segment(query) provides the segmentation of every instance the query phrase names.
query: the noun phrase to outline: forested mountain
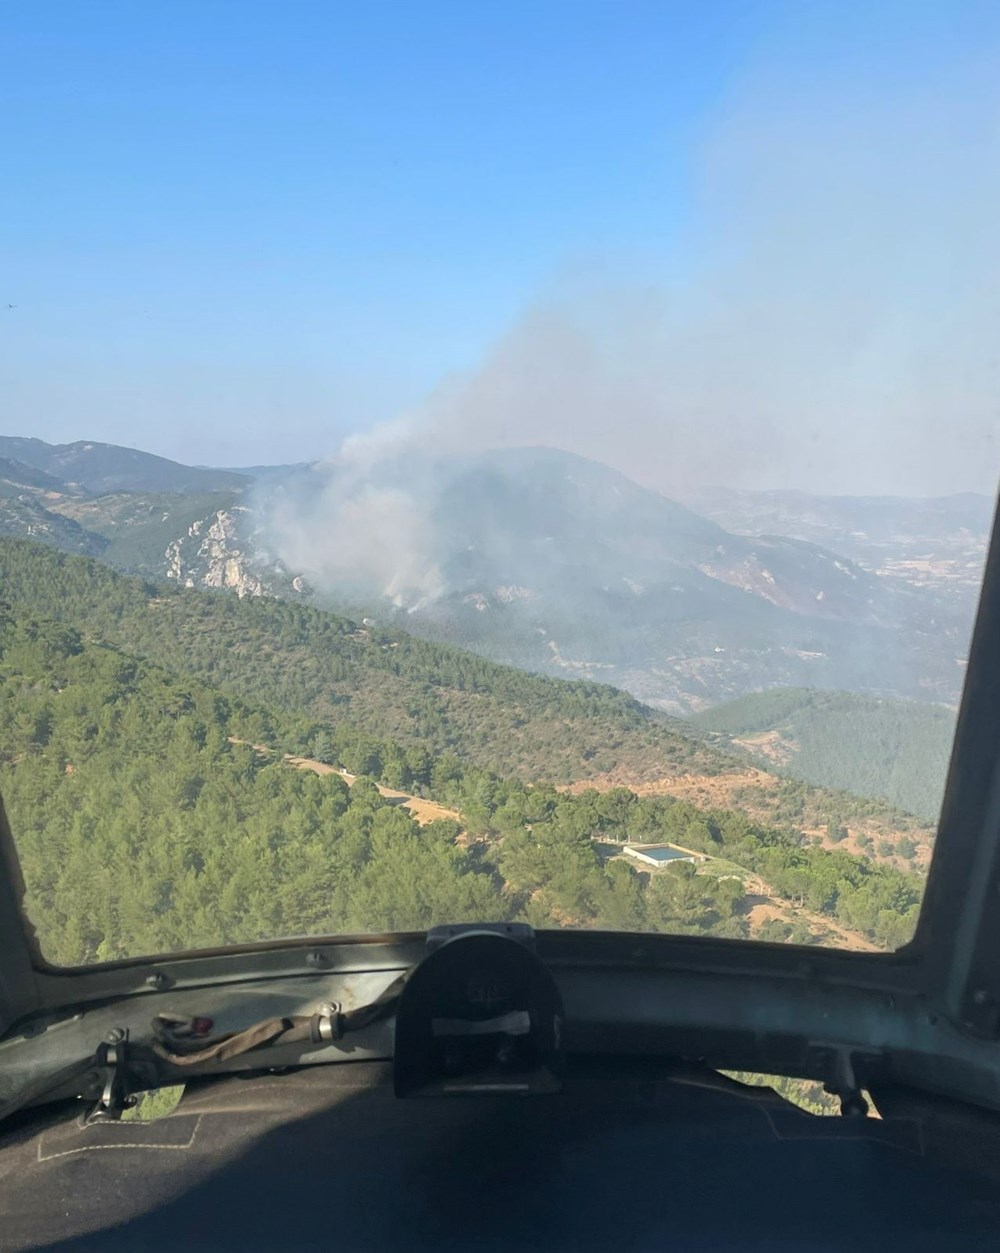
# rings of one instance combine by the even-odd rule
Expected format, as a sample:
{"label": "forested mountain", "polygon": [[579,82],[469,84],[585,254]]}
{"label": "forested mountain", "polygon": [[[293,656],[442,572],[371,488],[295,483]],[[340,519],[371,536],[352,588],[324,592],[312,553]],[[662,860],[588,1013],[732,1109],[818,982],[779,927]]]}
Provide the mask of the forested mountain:
{"label": "forested mountain", "polygon": [[926,590],[880,578],[834,552],[799,538],[736,535],[604,466],[556,449],[534,447],[491,451],[473,456],[436,457],[410,449],[360,469],[352,464],[315,466],[270,486],[258,503],[262,534],[288,569],[302,573],[333,604],[363,606],[377,619],[404,622],[408,631],[452,642],[524,668],[612,683],[669,712],[688,712],[756,687],[799,684],[955,700],[972,612]]}
{"label": "forested mountain", "polygon": [[[770,939],[823,939],[825,918],[890,947],[909,937],[921,892],[920,880],[857,858],[808,847],[795,831],[760,827],[733,812],[704,812],[669,798],[640,799],[626,790],[570,796],[464,764],[454,753],[441,756],[263,710],[105,644],[89,643],[72,627],[4,609],[0,614],[0,783],[28,889],[26,907],[47,958],[65,964],[296,934],[424,928],[447,920],[522,918],[535,923],[747,936],[756,893],[764,881],[814,913],[793,926],[769,921],[758,933]],[[404,770],[409,785],[430,790],[459,808],[466,831],[440,820],[422,828],[362,777],[349,789],[337,775],[318,776],[294,769],[281,758],[283,747],[301,748],[305,740],[386,778]],[[711,856],[704,874],[687,864],[649,876],[611,852],[624,840],[679,839]],[[254,748],[263,739],[278,750]]]}
{"label": "forested mountain", "polygon": [[716,734],[715,742],[727,750],[742,747],[771,769],[782,769],[796,777],[821,786],[844,789],[860,796],[879,796],[912,813],[934,822],[940,809],[956,717],[955,710],[940,706],[888,700],[847,693],[794,689],[783,689],[749,695],[693,717],[694,726]]}
{"label": "forested mountain", "polygon": [[107,546],[101,537],[87,531],[74,521],[47,509],[35,499],[19,490],[11,491],[7,483],[0,479],[0,535],[26,538],[47,544],[66,552],[100,556]]}
{"label": "forested mountain", "polygon": [[60,480],[23,462],[0,456],[0,482],[7,491],[37,491],[58,492],[63,486]]}
{"label": "forested mountain", "polygon": [[[815,784],[880,798],[930,819],[936,814],[947,753],[945,718],[935,705],[885,702],[886,692],[956,699],[972,605],[872,565],[840,559],[805,536],[846,537],[852,516],[869,528],[852,542],[890,548],[908,536],[907,561],[934,535],[960,564],[962,544],[982,545],[985,497],[933,502],[839,501],[778,494],[731,507],[758,508],[757,521],[784,519],[797,539],[739,536],[603,467],[551,449],[517,449],[404,467],[427,528],[381,536],[379,544],[400,542],[406,577],[395,582],[396,608],[358,577],[361,566],[386,575],[362,513],[347,534],[323,531],[331,480],[328,469],[294,466],[208,473],[100,444],[51,445],[7,437],[0,460],[0,535],[24,536],[150,579],[159,591],[137,590],[114,621],[96,602],[123,596],[122,585],[79,589],[99,636],[273,706],[352,721],[369,732],[442,750],[459,745],[468,759],[512,773],[564,782],[624,775],[630,786],[679,773],[733,770],[671,723],[597,684],[615,684],[666,709],[683,710],[774,683],[875,690],[868,702],[831,695],[780,727],[759,704],[748,728],[736,732],[768,767]],[[315,582],[301,579],[271,546],[274,503],[296,499],[295,521],[315,520],[305,542],[320,554]],[[24,586],[27,606],[58,616],[65,568],[42,564]],[[180,600],[160,586],[164,577],[181,587],[235,590],[242,599],[283,599],[271,609]],[[537,685],[442,645],[451,644],[540,673],[586,680],[577,687]],[[111,483],[169,482],[170,491],[102,490]],[[747,745],[728,742],[710,715],[699,727],[716,732],[715,746],[744,752]],[[905,825],[894,821],[888,835],[858,830],[884,848]],[[267,660],[250,690],[246,657]],[[348,572],[335,594],[326,576],[333,549],[333,571]],[[376,497],[377,511],[395,525],[392,502]],[[347,566],[338,568],[337,546],[347,539]],[[339,604],[346,618],[322,613],[321,604]],[[86,485],[61,479],[83,467]],[[193,490],[206,482],[229,485],[222,491]]]}
{"label": "forested mountain", "polygon": [[[62,555],[37,544],[0,538],[0,598],[21,611],[72,623],[90,639],[108,643],[287,715],[317,719],[435,754],[454,751],[466,762],[536,782],[568,783],[591,779],[634,786],[680,777],[731,779],[742,789],[747,760],[741,748],[725,753],[691,725],[646,708],[626,694],[604,685],[545,678],[502,666],[463,651],[366,625],[297,602],[228,596],[120,576],[94,561]],[[770,789],[751,786],[746,802],[762,821],[793,819],[812,826],[863,818],[878,841],[927,836],[885,805],[863,805],[828,792],[807,795],[789,785]]]}
{"label": "forested mountain", "polygon": [[[219,517],[231,517],[240,511],[239,492],[250,480],[231,471],[208,471],[182,466],[127,449],[95,444],[52,446],[39,441],[0,437],[0,445],[34,458],[37,465],[0,456],[0,534],[34,539],[66,552],[91,554],[117,569],[185,581],[185,547],[212,546],[211,530]],[[223,572],[235,561],[231,545],[215,544],[220,559],[216,567]],[[36,465],[48,466],[70,475],[84,466],[84,482],[59,478]],[[171,484],[171,490],[141,489],[143,483]],[[122,485],[116,490],[102,490],[113,484]],[[217,579],[216,586],[226,586],[224,579]],[[204,490],[215,483],[217,490]],[[237,572],[236,587],[243,573]]]}

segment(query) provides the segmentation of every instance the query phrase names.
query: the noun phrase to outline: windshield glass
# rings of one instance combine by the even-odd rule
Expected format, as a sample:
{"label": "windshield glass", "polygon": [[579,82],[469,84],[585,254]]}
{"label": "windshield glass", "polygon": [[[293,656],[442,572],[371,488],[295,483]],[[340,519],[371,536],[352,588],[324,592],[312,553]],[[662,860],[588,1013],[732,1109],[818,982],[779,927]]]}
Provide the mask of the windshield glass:
{"label": "windshield glass", "polygon": [[3,94],[15,123],[5,145],[2,334],[6,434],[0,436],[0,788],[27,888],[25,909],[48,961],[70,965],[281,937],[421,929],[450,921],[514,919],[545,927],[654,931],[890,951],[912,937],[930,864],[1000,467],[996,394],[1000,16],[978,5],[609,3],[154,6],[21,6],[5,21]]}

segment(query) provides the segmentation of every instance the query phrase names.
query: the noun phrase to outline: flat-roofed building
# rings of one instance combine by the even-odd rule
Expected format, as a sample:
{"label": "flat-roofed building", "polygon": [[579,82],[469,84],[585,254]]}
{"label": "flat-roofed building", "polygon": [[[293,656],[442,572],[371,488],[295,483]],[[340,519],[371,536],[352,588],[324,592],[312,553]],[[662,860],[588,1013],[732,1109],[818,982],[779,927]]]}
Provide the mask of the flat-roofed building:
{"label": "flat-roofed building", "polygon": [[673,862],[681,861],[693,863],[703,862],[708,859],[703,855],[687,850],[681,849],[669,844],[647,844],[642,845],[628,845],[624,846],[624,852],[639,861],[654,867],[661,867]]}

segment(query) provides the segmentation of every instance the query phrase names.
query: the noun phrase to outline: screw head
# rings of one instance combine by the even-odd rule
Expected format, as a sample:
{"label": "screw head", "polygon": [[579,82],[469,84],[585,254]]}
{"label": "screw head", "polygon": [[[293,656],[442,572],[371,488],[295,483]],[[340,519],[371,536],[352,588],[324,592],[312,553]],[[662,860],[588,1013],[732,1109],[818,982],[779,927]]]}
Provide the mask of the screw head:
{"label": "screw head", "polygon": [[168,984],[168,977],[163,973],[158,971],[151,974],[145,980],[147,986],[157,990],[165,988]]}
{"label": "screw head", "polygon": [[306,964],[311,967],[316,968],[323,967],[326,963],[326,959],[324,954],[316,949],[308,953],[306,957]]}
{"label": "screw head", "polygon": [[126,1033],[123,1028],[113,1028],[106,1033],[105,1042],[110,1045],[116,1045],[124,1041]]}

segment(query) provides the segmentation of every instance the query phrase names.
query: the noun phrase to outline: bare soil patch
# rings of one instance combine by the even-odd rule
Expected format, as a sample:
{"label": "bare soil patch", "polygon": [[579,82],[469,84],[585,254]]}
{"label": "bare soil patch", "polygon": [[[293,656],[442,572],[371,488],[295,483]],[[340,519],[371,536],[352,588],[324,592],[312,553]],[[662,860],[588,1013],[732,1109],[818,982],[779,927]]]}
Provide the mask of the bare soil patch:
{"label": "bare soil patch", "polygon": [[[459,822],[460,818],[458,812],[436,802],[377,784],[379,793],[384,797],[406,809],[421,827],[439,819],[444,819]],[[310,770],[319,775],[336,774],[351,786],[356,781],[356,777],[341,769],[316,760],[286,755],[285,759],[287,763],[299,769]]]}
{"label": "bare soil patch", "polygon": [[779,766],[788,764],[792,759],[797,746],[794,742],[786,739],[777,729],[739,738],[734,738],[733,742]]}

